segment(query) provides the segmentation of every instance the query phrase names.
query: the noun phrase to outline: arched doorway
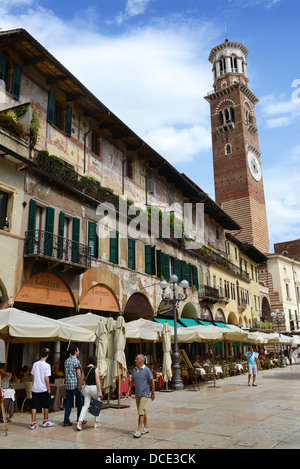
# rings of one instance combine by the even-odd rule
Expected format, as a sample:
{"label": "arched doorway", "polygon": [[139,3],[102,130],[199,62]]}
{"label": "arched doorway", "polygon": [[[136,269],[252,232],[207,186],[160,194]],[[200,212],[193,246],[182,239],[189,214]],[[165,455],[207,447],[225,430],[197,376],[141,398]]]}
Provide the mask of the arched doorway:
{"label": "arched doorway", "polygon": [[152,320],[153,316],[153,310],[151,305],[147,297],[140,293],[135,293],[130,296],[127,302],[124,311],[124,317],[125,321],[129,321],[141,318]]}
{"label": "arched doorway", "polygon": [[190,302],[185,304],[181,312],[180,318],[188,318],[197,320],[198,319],[198,315],[195,306],[191,303]]}
{"label": "arched doorway", "polygon": [[114,317],[120,314],[120,310],[118,302],[112,290],[105,285],[101,284],[94,285],[85,293],[80,302],[80,310],[84,311],[85,310],[97,312],[101,313],[101,315],[106,316],[110,315]]}
{"label": "arched doorway", "polygon": [[69,287],[61,278],[56,275],[48,273],[40,273],[33,276],[24,284],[15,298],[14,305],[17,308],[43,315],[56,319],[62,318],[68,315],[70,310],[75,310],[75,302],[73,294]]}

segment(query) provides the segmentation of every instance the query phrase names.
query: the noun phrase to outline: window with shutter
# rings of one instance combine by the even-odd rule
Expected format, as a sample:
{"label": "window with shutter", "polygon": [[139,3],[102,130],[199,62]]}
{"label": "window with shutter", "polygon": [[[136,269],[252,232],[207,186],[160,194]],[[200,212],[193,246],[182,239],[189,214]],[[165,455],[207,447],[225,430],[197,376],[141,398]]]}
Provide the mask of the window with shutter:
{"label": "window with shutter", "polygon": [[13,73],[12,86],[11,93],[14,98],[18,100],[20,96],[21,79],[22,75],[22,69],[20,65],[15,65]]}
{"label": "window with shutter", "polygon": [[174,273],[178,278],[178,282],[180,283],[182,279],[182,264],[181,260],[178,259],[174,259],[173,261],[173,265]]}
{"label": "window with shutter", "polygon": [[88,240],[89,252],[92,257],[98,258],[99,252],[98,243],[99,245],[99,239],[97,233],[96,227],[96,223],[94,222],[89,221],[88,224]]}
{"label": "window with shutter", "polygon": [[71,106],[67,106],[66,111],[66,117],[65,132],[67,136],[71,137],[72,135],[72,110]]}
{"label": "window with shutter", "polygon": [[150,167],[147,171],[147,188],[148,192],[153,193],[154,191],[154,184],[153,171]]}
{"label": "window with shutter", "polygon": [[115,231],[110,231],[110,249],[109,258],[110,262],[115,263],[113,264],[118,264],[119,260],[119,245],[118,247],[119,239],[119,233]]}
{"label": "window with shutter", "polygon": [[135,270],[136,266],[136,242],[134,239],[130,238],[128,238],[128,268]]}
{"label": "window with shutter", "polygon": [[157,250],[156,253],[156,276],[159,278],[161,278],[162,274],[162,252],[159,250]]}
{"label": "window with shutter", "polygon": [[64,232],[65,214],[62,212],[60,212],[59,217],[58,239],[58,253],[57,255],[59,259],[62,259],[63,257],[64,237]]}
{"label": "window with shutter", "polygon": [[54,124],[55,118],[55,97],[54,93],[50,90],[49,89],[48,99],[47,118],[47,119],[50,124]]}
{"label": "window with shutter", "polygon": [[155,247],[153,247],[149,245],[145,245],[145,273],[152,275],[156,274],[155,273]]}
{"label": "window with shutter", "polygon": [[28,228],[27,246],[26,253],[28,254],[33,253],[34,249],[35,222],[36,210],[36,201],[32,199],[31,199],[29,203],[29,207]]}
{"label": "window with shutter", "polygon": [[[6,53],[4,51],[0,51],[0,80],[1,80],[5,81],[6,71]],[[2,88],[1,82],[0,85]],[[3,88],[5,88],[4,86]]]}
{"label": "window with shutter", "polygon": [[45,232],[45,237],[44,254],[52,257],[53,253],[53,243],[54,223],[54,208],[50,207],[47,207],[46,212]]}
{"label": "window with shutter", "polygon": [[170,279],[170,259],[169,254],[164,254],[163,252],[162,257],[162,275],[166,281]]}
{"label": "window with shutter", "polygon": [[73,263],[79,263],[79,251],[80,231],[80,220],[77,218],[73,218],[72,240],[72,253],[71,258]]}
{"label": "window with shutter", "polygon": [[192,283],[197,289],[199,288],[198,273],[197,268],[196,266],[192,266],[192,275],[193,279]]}
{"label": "window with shutter", "polygon": [[184,262],[183,265],[183,279],[187,280],[189,284],[190,286],[191,284],[191,279],[190,266],[191,268],[190,264]]}

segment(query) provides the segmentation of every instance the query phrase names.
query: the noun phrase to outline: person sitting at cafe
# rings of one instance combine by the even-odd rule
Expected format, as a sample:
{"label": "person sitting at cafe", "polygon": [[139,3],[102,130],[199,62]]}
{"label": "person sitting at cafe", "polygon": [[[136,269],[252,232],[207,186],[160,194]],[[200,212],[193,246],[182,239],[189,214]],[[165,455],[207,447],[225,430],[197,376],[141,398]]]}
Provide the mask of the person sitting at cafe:
{"label": "person sitting at cafe", "polygon": [[153,365],[153,370],[156,371],[161,371],[159,365],[158,366],[158,361],[156,360],[154,360]]}
{"label": "person sitting at cafe", "polygon": [[193,368],[194,366],[196,376],[201,376],[201,370],[202,368],[200,362],[200,356],[198,355],[196,356],[195,357],[193,363]]}
{"label": "person sitting at cafe", "polygon": [[[0,372],[1,392],[5,391],[6,390],[4,389],[9,389],[9,382],[12,377],[12,373],[6,371],[4,363],[0,363]],[[9,417],[7,415],[6,420],[7,422],[11,422],[11,418],[13,414],[13,412],[12,407],[9,412],[7,412],[7,407],[6,409],[6,414],[8,413]],[[4,422],[3,416],[1,408],[0,409],[0,423]],[[5,392],[4,393],[4,399],[5,397]],[[5,399],[4,402],[5,404]]]}

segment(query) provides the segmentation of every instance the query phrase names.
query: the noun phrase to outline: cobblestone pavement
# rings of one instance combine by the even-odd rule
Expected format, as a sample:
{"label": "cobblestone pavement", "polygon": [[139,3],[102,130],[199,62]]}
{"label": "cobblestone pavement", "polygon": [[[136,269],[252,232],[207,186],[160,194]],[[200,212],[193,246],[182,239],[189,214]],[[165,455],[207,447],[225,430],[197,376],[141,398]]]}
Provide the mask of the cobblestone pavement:
{"label": "cobblestone pavement", "polygon": [[[294,365],[284,368],[279,368],[258,372],[257,387],[247,386],[247,375],[234,376],[224,379],[220,379],[215,382],[200,383],[200,390],[189,386],[183,391],[166,392],[156,392],[155,402],[149,400],[147,408],[150,432],[138,439],[134,438],[133,434],[137,426],[137,416],[134,398],[120,400],[124,408],[106,408],[101,413],[102,428],[98,429],[93,428],[92,416],[88,414],[88,421],[81,432],[77,431],[75,422],[71,427],[63,427],[63,411],[50,413],[50,420],[56,424],[50,428],[41,428],[42,414],[38,414],[39,428],[30,431],[30,411],[15,414],[8,426],[8,432],[4,433],[4,426],[0,423],[0,449],[98,449],[116,451],[122,449],[132,450],[136,449],[161,450],[169,451],[180,450],[215,449],[300,449],[300,365]],[[75,411],[72,411],[71,420],[76,421]]]}

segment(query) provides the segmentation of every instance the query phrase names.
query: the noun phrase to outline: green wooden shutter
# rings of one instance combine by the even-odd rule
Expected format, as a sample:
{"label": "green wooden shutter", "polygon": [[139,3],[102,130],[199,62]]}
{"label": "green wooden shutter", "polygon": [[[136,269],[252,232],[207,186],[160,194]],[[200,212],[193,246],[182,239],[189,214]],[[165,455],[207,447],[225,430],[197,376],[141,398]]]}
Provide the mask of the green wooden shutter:
{"label": "green wooden shutter", "polygon": [[128,238],[128,268],[135,270],[136,266],[136,243],[134,239],[130,238]]}
{"label": "green wooden shutter", "polygon": [[80,231],[80,219],[74,217],[73,222],[72,242],[72,262],[77,263],[79,263],[79,251]]}
{"label": "green wooden shutter", "polygon": [[181,260],[177,259],[174,259],[173,263],[174,269],[174,273],[178,278],[178,282],[181,282],[182,278]]}
{"label": "green wooden shutter", "polygon": [[53,253],[53,243],[54,223],[54,214],[55,210],[51,207],[47,207],[46,213],[45,232],[46,230],[45,237],[44,254],[52,257]]}
{"label": "green wooden shutter", "polygon": [[58,248],[57,257],[60,259],[64,258],[63,257],[63,252],[64,234],[64,228],[65,214],[62,212],[60,212],[59,217],[58,239]]}
{"label": "green wooden shutter", "polygon": [[198,272],[197,268],[196,266],[192,266],[192,270],[193,282],[192,282],[194,286],[198,289],[199,289]]}
{"label": "green wooden shutter", "polygon": [[154,185],[153,170],[149,168],[147,171],[147,176],[146,174],[147,180],[147,188],[148,192],[153,193],[154,191]]}
{"label": "green wooden shutter", "polygon": [[156,253],[156,276],[159,278],[161,278],[162,274],[162,252],[159,250],[157,250]]}
{"label": "green wooden shutter", "polygon": [[187,280],[189,282],[189,286],[191,285],[191,281],[190,268],[190,264],[186,263],[183,263],[183,279]]}
{"label": "green wooden shutter", "polygon": [[66,111],[66,117],[65,132],[67,136],[71,137],[72,135],[72,110],[71,106],[67,106]]}
{"label": "green wooden shutter", "polygon": [[170,261],[169,254],[166,254],[162,253],[162,275],[166,281],[170,279]]}
{"label": "green wooden shutter", "polygon": [[109,258],[110,262],[115,263],[113,264],[118,264],[119,252],[118,246],[119,242],[119,233],[115,231],[111,231],[110,234],[110,256]]}
{"label": "green wooden shutter", "polygon": [[93,257],[98,258],[99,252],[98,246],[99,240],[97,233],[97,229],[96,231],[97,226],[95,222],[90,222],[89,220],[88,225],[88,245],[90,249],[90,255]]}
{"label": "green wooden shutter", "polygon": [[36,206],[36,201],[32,199],[31,199],[29,203],[29,207],[28,228],[27,246],[26,253],[28,254],[33,253],[34,249],[34,234],[35,226]]}
{"label": "green wooden shutter", "polygon": [[5,81],[6,62],[6,53],[4,51],[0,51],[0,80],[4,80]]}
{"label": "green wooden shutter", "polygon": [[19,99],[20,95],[21,80],[22,74],[22,69],[20,65],[15,65],[13,73],[12,85],[11,92],[12,96],[16,99]]}
{"label": "green wooden shutter", "polygon": [[48,102],[47,115],[47,119],[50,124],[54,124],[55,118],[55,97],[54,93],[50,90],[49,89]]}
{"label": "green wooden shutter", "polygon": [[150,274],[152,274],[152,246],[148,245],[145,245],[145,273]]}

